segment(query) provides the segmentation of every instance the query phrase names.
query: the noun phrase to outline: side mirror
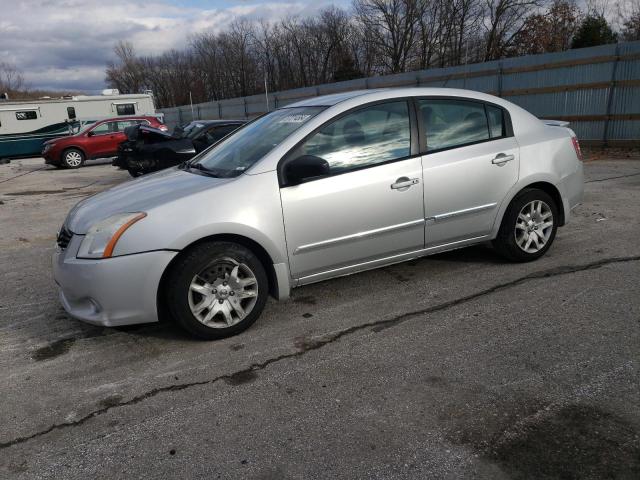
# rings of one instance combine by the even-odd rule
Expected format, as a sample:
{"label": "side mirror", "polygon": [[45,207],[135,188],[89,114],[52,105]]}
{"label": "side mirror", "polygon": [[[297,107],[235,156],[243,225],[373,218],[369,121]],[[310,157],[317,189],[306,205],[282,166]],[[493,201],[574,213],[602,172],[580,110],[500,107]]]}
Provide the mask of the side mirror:
{"label": "side mirror", "polygon": [[87,136],[91,137],[95,135],[95,133],[93,131],[89,131],[87,134]]}
{"label": "side mirror", "polygon": [[327,161],[319,157],[311,155],[303,155],[286,164],[285,167],[284,172],[287,184],[291,186],[300,184],[307,180],[314,178],[326,176],[330,174],[330,167]]}

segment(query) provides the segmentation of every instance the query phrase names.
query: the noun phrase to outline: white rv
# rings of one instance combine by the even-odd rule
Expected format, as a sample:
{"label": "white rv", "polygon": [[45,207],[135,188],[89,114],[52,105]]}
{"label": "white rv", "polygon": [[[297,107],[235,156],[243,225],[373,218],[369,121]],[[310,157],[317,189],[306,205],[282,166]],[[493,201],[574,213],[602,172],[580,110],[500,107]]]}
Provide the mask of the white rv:
{"label": "white rv", "polygon": [[79,124],[91,122],[110,117],[137,115],[156,115],[152,94],[118,94],[118,90],[105,90],[101,96],[77,96],[54,99],[42,99],[31,101],[22,101],[0,100],[0,158],[14,158],[39,156],[44,141],[70,134]]}

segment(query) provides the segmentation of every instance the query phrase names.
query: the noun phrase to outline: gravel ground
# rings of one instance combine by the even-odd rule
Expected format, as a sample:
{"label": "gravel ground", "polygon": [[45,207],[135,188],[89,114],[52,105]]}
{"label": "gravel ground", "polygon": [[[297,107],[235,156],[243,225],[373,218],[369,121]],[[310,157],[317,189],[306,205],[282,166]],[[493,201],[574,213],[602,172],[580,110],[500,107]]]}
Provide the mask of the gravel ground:
{"label": "gravel ground", "polygon": [[544,258],[529,264],[506,264],[486,246],[468,248],[296,289],[290,301],[269,303],[261,319],[246,333],[218,342],[194,341],[172,325],[153,325],[114,329],[93,327],[68,318],[58,304],[49,265],[55,234],[70,207],[81,198],[128,179],[128,175],[103,162],[72,171],[44,167],[40,158],[0,165],[0,275],[4,286],[0,300],[0,478],[231,478],[280,479],[339,478],[640,479],[640,300],[638,284],[640,277],[640,161],[607,159],[585,164],[587,180],[585,198]]}

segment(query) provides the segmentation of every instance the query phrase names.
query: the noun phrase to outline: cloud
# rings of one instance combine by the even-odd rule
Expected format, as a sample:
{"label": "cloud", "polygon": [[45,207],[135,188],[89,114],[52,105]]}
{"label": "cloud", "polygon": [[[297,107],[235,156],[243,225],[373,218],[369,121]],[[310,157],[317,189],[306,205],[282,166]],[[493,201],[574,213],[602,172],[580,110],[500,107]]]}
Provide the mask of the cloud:
{"label": "cloud", "polygon": [[[308,15],[333,2],[329,0],[277,0],[273,2],[233,1],[201,2],[197,0],[183,0],[179,2],[168,0],[153,0],[142,2],[133,2],[128,0],[0,0],[0,59],[13,63],[24,72],[25,78],[32,88],[83,91],[91,93],[104,88],[104,72],[106,64],[113,59],[113,47],[118,40],[130,40],[140,54],[156,54],[171,48],[184,48],[191,34],[203,31],[220,31],[236,18],[265,19],[271,20],[294,14]],[[216,8],[210,8],[211,3],[217,4]]]}

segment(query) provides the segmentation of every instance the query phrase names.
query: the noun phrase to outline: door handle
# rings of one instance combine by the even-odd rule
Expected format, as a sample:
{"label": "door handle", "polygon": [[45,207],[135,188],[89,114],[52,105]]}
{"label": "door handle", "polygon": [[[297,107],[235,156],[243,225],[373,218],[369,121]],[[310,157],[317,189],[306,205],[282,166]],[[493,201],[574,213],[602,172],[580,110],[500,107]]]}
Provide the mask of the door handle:
{"label": "door handle", "polygon": [[419,183],[419,178],[399,177],[396,182],[390,185],[391,189],[395,189],[398,190],[403,191],[414,185]]}
{"label": "door handle", "polygon": [[502,166],[506,164],[506,163],[515,159],[515,155],[511,154],[509,155],[503,154],[505,153],[501,153],[495,156],[492,160],[492,164],[494,164],[498,166]]}

